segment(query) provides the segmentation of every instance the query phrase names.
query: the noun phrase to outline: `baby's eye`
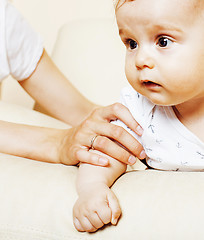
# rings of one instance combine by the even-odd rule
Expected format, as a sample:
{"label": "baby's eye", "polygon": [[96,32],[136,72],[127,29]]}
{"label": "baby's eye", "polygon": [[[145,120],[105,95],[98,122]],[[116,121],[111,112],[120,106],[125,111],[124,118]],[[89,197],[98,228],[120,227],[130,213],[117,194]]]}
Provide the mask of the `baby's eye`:
{"label": "baby's eye", "polygon": [[160,47],[164,48],[169,46],[173,41],[166,37],[160,37],[157,42],[157,45]]}
{"label": "baby's eye", "polygon": [[129,45],[130,49],[134,49],[137,48],[137,42],[135,42],[135,41],[130,39],[129,41]]}
{"label": "baby's eye", "polygon": [[127,39],[125,42],[125,45],[132,50],[136,48],[137,48],[138,45],[137,42],[131,39]]}

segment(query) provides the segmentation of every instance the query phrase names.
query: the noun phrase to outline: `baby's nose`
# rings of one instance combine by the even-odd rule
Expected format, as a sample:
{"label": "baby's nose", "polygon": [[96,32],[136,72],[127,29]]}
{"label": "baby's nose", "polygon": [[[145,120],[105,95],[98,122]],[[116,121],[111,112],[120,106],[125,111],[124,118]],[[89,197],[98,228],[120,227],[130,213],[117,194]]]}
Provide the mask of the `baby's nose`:
{"label": "baby's nose", "polygon": [[138,51],[135,58],[135,65],[137,69],[138,70],[142,70],[144,68],[150,68],[150,69],[154,68],[155,64],[154,65],[154,61],[153,59],[149,53],[148,50],[144,51],[145,50],[138,49]]}

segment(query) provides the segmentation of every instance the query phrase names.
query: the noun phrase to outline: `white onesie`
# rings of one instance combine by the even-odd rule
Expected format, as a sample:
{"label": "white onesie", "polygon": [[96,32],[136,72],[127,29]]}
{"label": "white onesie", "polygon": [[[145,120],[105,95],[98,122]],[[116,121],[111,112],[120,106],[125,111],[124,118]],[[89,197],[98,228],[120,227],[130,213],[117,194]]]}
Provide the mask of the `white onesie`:
{"label": "white onesie", "polygon": [[0,81],[10,74],[17,80],[22,80],[30,76],[34,71],[43,51],[43,43],[41,37],[36,33],[32,29],[14,7],[10,4],[8,0],[0,0]]}
{"label": "white onesie", "polygon": [[121,103],[128,108],[135,119],[141,126],[144,130],[142,137],[139,137],[122,122],[118,120],[114,123],[123,127],[135,137],[143,146],[147,155],[147,164],[153,168],[163,170],[186,171],[204,171],[204,143],[181,123],[176,116],[172,107],[164,106],[158,106],[149,101],[149,100],[137,92],[130,86],[123,89],[121,95]]}

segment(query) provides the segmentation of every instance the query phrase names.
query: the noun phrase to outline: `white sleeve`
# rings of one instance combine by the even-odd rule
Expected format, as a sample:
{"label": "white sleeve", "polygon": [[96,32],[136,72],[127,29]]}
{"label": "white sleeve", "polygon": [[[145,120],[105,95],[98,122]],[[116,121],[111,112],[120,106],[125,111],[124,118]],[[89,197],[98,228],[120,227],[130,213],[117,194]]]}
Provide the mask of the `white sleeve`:
{"label": "white sleeve", "polygon": [[[122,89],[120,97],[120,103],[121,103],[128,108],[134,118],[140,125],[144,130],[146,123],[147,125],[147,120],[154,106],[154,104],[152,103],[140,94],[135,91],[131,86],[129,86]],[[121,121],[119,120],[117,120],[111,123],[122,127],[127,131],[141,143],[141,137],[139,136],[128,127]]]}
{"label": "white sleeve", "polygon": [[14,78],[18,80],[22,80],[28,78],[32,74],[36,67],[42,55],[43,49],[43,43],[41,37],[35,32],[33,30],[16,9],[7,1],[5,7],[5,29],[6,46],[8,62],[10,73]]}

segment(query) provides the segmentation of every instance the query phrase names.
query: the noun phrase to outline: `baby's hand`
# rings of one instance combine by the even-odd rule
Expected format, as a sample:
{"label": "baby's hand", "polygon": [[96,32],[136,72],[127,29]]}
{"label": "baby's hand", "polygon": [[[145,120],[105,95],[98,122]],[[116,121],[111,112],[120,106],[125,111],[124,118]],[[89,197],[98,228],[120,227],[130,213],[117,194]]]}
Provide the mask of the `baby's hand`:
{"label": "baby's hand", "polygon": [[93,184],[96,185],[92,187],[87,191],[81,192],[78,199],[75,204],[73,210],[73,220],[75,228],[79,231],[94,232],[105,224],[111,223],[114,225],[116,225],[121,213],[121,210],[118,201],[116,197],[109,187],[104,184]]}

